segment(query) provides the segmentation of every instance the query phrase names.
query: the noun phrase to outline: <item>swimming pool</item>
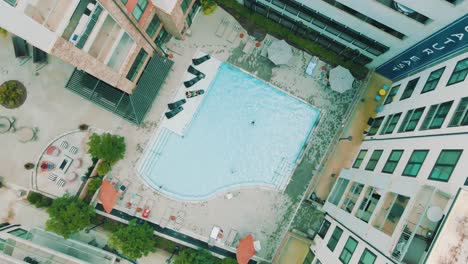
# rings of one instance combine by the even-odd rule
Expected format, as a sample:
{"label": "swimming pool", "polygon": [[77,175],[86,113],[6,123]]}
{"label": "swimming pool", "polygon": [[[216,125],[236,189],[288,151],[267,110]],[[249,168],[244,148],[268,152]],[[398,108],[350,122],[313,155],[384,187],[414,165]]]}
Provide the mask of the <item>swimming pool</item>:
{"label": "swimming pool", "polygon": [[184,200],[203,200],[233,187],[250,186],[260,186],[281,189],[285,187],[304,146],[319,118],[319,110],[228,64],[222,63],[193,119],[183,136],[162,127],[157,136],[147,147],[137,170],[140,175],[154,188],[169,196]]}

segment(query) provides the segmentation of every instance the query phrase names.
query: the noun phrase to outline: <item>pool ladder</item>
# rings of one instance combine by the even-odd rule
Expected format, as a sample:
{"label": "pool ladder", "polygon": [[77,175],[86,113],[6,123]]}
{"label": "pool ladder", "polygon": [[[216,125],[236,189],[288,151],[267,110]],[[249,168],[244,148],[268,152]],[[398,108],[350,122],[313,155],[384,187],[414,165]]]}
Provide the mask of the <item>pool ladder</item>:
{"label": "pool ladder", "polygon": [[273,178],[273,183],[277,188],[281,190],[285,189],[287,184],[288,184],[291,174],[293,170],[293,164],[291,164],[285,159],[287,158],[282,158],[276,170],[275,169],[275,174]]}
{"label": "pool ladder", "polygon": [[[170,137],[173,132],[166,128],[162,127],[161,131],[156,140],[148,151],[146,155],[146,158],[141,168],[141,172],[150,172],[156,164],[160,157],[164,148],[166,145]],[[148,159],[148,155],[152,155],[149,157]]]}

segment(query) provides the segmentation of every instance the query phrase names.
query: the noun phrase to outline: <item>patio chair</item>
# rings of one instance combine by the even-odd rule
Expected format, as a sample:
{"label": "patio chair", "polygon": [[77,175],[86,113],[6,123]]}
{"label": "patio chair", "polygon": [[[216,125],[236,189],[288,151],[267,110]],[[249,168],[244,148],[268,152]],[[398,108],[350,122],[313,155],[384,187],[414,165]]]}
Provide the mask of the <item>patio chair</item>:
{"label": "patio chair", "polygon": [[186,81],[183,83],[186,88],[188,88],[194,85],[199,81],[202,79],[198,76],[196,77],[195,77],[188,81]]}
{"label": "patio chair", "polygon": [[72,146],[69,150],[69,152],[73,154],[77,154],[78,152],[78,148],[74,146]]}
{"label": "patio chair", "polygon": [[51,181],[55,182],[57,179],[57,175],[56,175],[52,173],[51,172],[48,176],[48,179]]}
{"label": "patio chair", "polygon": [[177,108],[186,103],[186,99],[182,99],[175,102],[171,103],[168,104],[168,108],[171,110],[173,110]]}
{"label": "patio chair", "polygon": [[68,143],[67,141],[62,141],[60,145],[61,148],[66,149],[67,149],[69,144]]}
{"label": "patio chair", "polygon": [[221,38],[223,37],[226,31],[226,30],[230,23],[227,18],[228,17],[223,17],[223,18],[217,28],[215,33],[216,35],[217,36]]}
{"label": "patio chair", "polygon": [[169,119],[173,118],[175,116],[183,110],[183,107],[181,106],[178,107],[172,110],[165,113],[165,116]]}
{"label": "patio chair", "polygon": [[210,59],[211,58],[210,55],[206,54],[208,55],[205,55],[201,57],[193,59],[192,58],[192,62],[194,65],[198,65],[201,64],[206,61]]}
{"label": "patio chair", "polygon": [[61,178],[57,181],[56,185],[60,187],[64,187],[66,183],[67,182],[63,179]]}
{"label": "patio chair", "polygon": [[190,73],[194,74],[195,75],[200,78],[205,78],[205,74],[201,72],[195,68],[191,65],[190,65],[187,71]]}
{"label": "patio chair", "polygon": [[24,64],[26,62],[30,59],[29,52],[29,48],[27,42],[23,39],[17,36],[13,36],[12,39],[13,46],[15,55],[16,58],[20,60],[20,65]]}
{"label": "patio chair", "polygon": [[228,35],[227,40],[232,43],[233,43],[237,36],[239,36],[241,27],[237,24],[233,24],[232,30],[231,31]]}

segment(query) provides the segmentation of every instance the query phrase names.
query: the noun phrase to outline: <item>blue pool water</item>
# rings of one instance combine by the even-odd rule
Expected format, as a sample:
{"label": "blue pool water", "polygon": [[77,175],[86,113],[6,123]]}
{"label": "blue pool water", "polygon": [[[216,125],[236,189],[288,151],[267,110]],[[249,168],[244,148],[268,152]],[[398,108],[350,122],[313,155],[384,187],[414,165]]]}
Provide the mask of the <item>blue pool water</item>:
{"label": "blue pool water", "polygon": [[201,200],[233,187],[260,185],[279,189],[284,187],[307,140],[319,117],[319,110],[228,64],[222,64],[194,118],[183,137],[163,128],[157,139],[151,141],[138,169],[141,176],[151,185],[167,195],[184,200]]}

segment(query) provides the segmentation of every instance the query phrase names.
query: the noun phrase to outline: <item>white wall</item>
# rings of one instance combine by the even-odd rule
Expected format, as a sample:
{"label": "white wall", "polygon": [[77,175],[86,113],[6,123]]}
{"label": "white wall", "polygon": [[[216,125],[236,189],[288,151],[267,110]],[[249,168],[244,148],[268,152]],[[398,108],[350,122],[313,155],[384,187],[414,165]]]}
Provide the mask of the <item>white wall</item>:
{"label": "white wall", "polygon": [[175,7],[178,1],[176,0],[151,0],[154,6],[163,10],[167,13],[170,14]]}

